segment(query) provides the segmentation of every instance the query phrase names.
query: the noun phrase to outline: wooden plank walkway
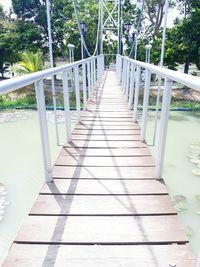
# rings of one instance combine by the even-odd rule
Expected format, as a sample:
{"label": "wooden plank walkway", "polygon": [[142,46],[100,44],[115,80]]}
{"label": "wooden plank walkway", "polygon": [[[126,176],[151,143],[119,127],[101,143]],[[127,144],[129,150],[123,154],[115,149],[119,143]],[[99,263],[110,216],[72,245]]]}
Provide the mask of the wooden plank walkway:
{"label": "wooden plank walkway", "polygon": [[91,99],[86,111],[82,113],[81,122],[75,126],[71,142],[64,145],[53,169],[54,182],[50,184],[44,184],[32,209],[23,223],[19,232],[2,266],[51,266],[90,267],[162,267],[167,266],[186,267],[194,267],[196,260],[191,250],[183,227],[172,204],[165,185],[154,178],[155,163],[147,145],[140,141],[140,128],[137,124],[132,122],[132,114],[128,109],[114,72],[108,72],[103,82]]}

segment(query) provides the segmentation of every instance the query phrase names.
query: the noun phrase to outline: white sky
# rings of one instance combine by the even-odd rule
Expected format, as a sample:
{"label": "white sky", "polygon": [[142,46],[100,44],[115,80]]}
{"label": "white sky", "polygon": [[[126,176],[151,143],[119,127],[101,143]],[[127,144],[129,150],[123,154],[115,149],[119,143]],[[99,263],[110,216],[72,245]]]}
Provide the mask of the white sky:
{"label": "white sky", "polygon": [[[168,20],[167,26],[170,27],[174,26],[173,25],[173,21],[177,16],[180,17],[179,14],[179,12],[175,9],[169,11]],[[9,9],[11,6],[11,0],[0,0],[0,4],[2,4],[3,5],[5,10],[9,10]]]}
{"label": "white sky", "polygon": [[3,5],[5,10],[9,10],[9,9],[11,6],[11,0],[0,0],[0,4],[2,4]]}

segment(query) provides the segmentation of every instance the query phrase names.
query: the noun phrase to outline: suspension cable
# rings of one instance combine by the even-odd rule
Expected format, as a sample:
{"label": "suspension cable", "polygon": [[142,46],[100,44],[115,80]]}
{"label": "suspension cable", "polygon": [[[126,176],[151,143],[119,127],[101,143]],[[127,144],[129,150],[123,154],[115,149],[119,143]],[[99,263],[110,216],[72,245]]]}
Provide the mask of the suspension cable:
{"label": "suspension cable", "polygon": [[96,43],[94,51],[93,55],[92,53],[91,55],[87,47],[83,34],[80,23],[80,18],[77,8],[77,4],[76,0],[72,0],[74,8],[74,10],[76,17],[77,22],[82,43],[86,52],[90,57],[95,55],[97,51],[98,47],[99,40],[100,24],[100,0],[99,3],[98,20],[97,32],[96,39]]}
{"label": "suspension cable", "polygon": [[[139,34],[140,30],[141,22],[144,8],[144,4],[145,0],[142,1],[142,6],[140,10],[140,13],[137,25],[136,35],[133,43],[131,47],[131,50],[128,57],[130,57],[132,54],[136,45],[136,40]],[[135,58],[136,60],[137,51],[135,51]]]}

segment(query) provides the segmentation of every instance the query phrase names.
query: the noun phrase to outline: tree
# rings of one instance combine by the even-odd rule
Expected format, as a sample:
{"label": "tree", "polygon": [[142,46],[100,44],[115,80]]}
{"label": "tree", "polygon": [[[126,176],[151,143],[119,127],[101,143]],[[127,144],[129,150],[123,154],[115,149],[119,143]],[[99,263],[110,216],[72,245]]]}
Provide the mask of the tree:
{"label": "tree", "polygon": [[41,51],[37,51],[36,53],[28,51],[24,51],[21,55],[21,61],[16,64],[13,68],[14,71],[19,74],[24,74],[33,73],[41,70],[44,68],[43,64],[42,55]]}

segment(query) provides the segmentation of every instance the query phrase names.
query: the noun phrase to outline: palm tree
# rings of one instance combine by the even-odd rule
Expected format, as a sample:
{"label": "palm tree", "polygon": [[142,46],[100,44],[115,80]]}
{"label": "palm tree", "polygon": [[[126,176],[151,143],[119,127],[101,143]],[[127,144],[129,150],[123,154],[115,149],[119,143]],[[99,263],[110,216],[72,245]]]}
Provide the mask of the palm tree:
{"label": "palm tree", "polygon": [[43,63],[42,59],[42,55],[41,51],[37,51],[36,53],[28,51],[24,51],[21,55],[21,61],[19,62],[13,67],[13,71],[20,75],[25,74],[33,73],[38,71],[42,70],[44,66]]}

